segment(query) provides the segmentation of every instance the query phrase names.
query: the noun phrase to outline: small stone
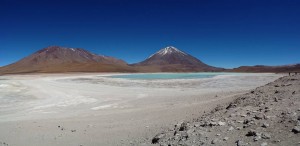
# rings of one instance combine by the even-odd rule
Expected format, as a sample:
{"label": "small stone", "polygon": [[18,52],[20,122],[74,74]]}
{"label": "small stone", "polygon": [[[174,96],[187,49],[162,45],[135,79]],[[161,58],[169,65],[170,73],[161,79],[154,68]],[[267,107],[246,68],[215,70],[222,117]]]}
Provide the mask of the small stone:
{"label": "small stone", "polygon": [[196,123],[195,122],[194,127],[200,127],[201,124],[200,123]]}
{"label": "small stone", "polygon": [[219,139],[215,139],[211,141],[211,144],[216,144],[218,140]]}
{"label": "small stone", "polygon": [[297,122],[296,126],[300,126],[300,121],[297,121]]}
{"label": "small stone", "polygon": [[263,123],[262,127],[265,128],[269,127],[269,124],[267,123]]}
{"label": "small stone", "polygon": [[222,134],[216,134],[216,136],[220,136]]}
{"label": "small stone", "polygon": [[161,138],[165,137],[165,134],[163,133],[159,133],[161,134],[157,134],[152,140],[152,143],[155,144],[157,144]]}
{"label": "small stone", "polygon": [[211,122],[210,121],[209,126],[213,127],[211,126],[216,126],[218,124],[215,122]]}
{"label": "small stone", "polygon": [[182,132],[180,136],[184,139],[188,139],[189,136],[188,135],[186,132],[183,132],[183,134]]}
{"label": "small stone", "polygon": [[189,134],[193,133],[195,130],[194,129],[190,129],[185,133]]}
{"label": "small stone", "polygon": [[223,141],[227,141],[229,138],[230,137],[225,137],[224,136]]}
{"label": "small stone", "polygon": [[245,114],[241,115],[241,117],[248,117],[246,116],[248,115]]}
{"label": "small stone", "polygon": [[224,122],[219,121],[218,124],[219,126],[223,126],[227,124]]}
{"label": "small stone", "polygon": [[243,122],[243,124],[247,124],[251,122],[250,121],[249,119],[245,119]]}
{"label": "small stone", "polygon": [[234,130],[234,128],[232,126],[227,130],[230,131]]}
{"label": "small stone", "polygon": [[234,114],[230,114],[229,117],[235,117],[237,115]]}
{"label": "small stone", "polygon": [[255,118],[257,120],[263,119],[263,115],[255,115],[254,119]]}
{"label": "small stone", "polygon": [[300,126],[296,126],[292,129],[292,133],[293,132],[296,134],[300,133]]}
{"label": "small stone", "polygon": [[183,122],[180,126],[179,131],[183,131],[187,130],[188,126],[187,123]]}
{"label": "small stone", "polygon": [[237,146],[245,146],[245,143],[243,142],[244,141],[238,140],[235,142]]}
{"label": "small stone", "polygon": [[245,135],[248,136],[256,136],[256,131],[251,129],[252,130],[248,131],[249,132]]}
{"label": "small stone", "polygon": [[256,141],[260,140],[261,138],[261,136],[255,136],[253,140]]}
{"label": "small stone", "polygon": [[260,146],[267,146],[268,145],[267,142],[263,142]]}
{"label": "small stone", "polygon": [[263,139],[270,139],[271,137],[271,135],[267,133],[263,133],[262,136]]}
{"label": "small stone", "polygon": [[238,105],[236,104],[230,103],[230,105],[225,108],[227,109],[234,108]]}
{"label": "small stone", "polygon": [[266,116],[263,118],[267,119],[271,119],[273,117],[271,116]]}
{"label": "small stone", "polygon": [[279,93],[278,89],[277,91],[276,89],[275,94]]}
{"label": "small stone", "polygon": [[277,143],[281,142],[281,140],[275,140],[276,144]]}

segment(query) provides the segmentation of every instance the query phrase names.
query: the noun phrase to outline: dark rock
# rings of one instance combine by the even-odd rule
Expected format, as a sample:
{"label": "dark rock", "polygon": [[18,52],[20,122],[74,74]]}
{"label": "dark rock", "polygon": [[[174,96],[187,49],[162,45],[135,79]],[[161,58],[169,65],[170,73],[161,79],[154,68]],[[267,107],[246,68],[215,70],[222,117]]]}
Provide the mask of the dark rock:
{"label": "dark rock", "polygon": [[257,135],[256,131],[251,129],[252,130],[248,131],[249,132],[245,135],[248,136],[256,136]]}
{"label": "dark rock", "polygon": [[157,134],[152,140],[152,144],[157,144],[158,143],[160,139],[164,138],[166,135],[163,133],[159,133],[161,134]]}
{"label": "dark rock", "polygon": [[213,127],[211,126],[217,126],[218,125],[217,122],[210,122],[209,125],[209,126]]}
{"label": "dark rock", "polygon": [[263,119],[264,116],[260,114],[259,115],[255,115],[254,119],[259,120]]}
{"label": "dark rock", "polygon": [[300,133],[300,126],[296,126],[292,129],[292,133],[293,132],[296,134]]}
{"label": "dark rock", "polygon": [[238,105],[236,104],[230,103],[229,106],[226,107],[226,109],[234,108]]}
{"label": "dark rock", "polygon": [[249,119],[245,119],[243,122],[243,124],[247,124],[251,121]]}
{"label": "dark rock", "polygon": [[180,126],[179,131],[186,131],[188,128],[188,126],[186,122],[183,122]]}

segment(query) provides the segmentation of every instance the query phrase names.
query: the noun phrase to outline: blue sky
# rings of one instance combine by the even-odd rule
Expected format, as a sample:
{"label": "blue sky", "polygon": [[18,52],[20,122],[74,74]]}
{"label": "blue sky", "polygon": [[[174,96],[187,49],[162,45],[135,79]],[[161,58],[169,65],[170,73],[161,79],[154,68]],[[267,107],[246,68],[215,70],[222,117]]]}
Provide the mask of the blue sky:
{"label": "blue sky", "polygon": [[170,45],[174,46],[198,58],[207,64],[220,67],[231,68],[243,65],[278,65],[300,63],[300,0],[294,0],[94,0],[74,1],[52,0],[28,1],[18,0],[0,0],[0,67],[12,63],[38,50],[48,46],[57,45],[67,47],[84,48],[94,53],[117,57],[131,63],[139,62],[160,49]]}

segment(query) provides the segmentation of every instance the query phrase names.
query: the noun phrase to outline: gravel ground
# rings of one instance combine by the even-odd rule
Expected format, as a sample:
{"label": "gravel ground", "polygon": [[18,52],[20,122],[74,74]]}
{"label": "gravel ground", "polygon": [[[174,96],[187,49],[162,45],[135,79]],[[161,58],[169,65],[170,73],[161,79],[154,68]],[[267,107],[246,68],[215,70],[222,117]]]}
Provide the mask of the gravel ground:
{"label": "gravel ground", "polygon": [[235,100],[229,104],[224,105],[220,105],[209,113],[207,113],[200,117],[191,121],[187,121],[176,124],[173,128],[163,131],[155,136],[149,141],[142,144],[146,145],[150,144],[163,145],[212,145],[223,146],[228,145],[232,146],[234,145],[241,146],[248,145],[269,146],[276,145],[289,146],[300,145],[300,75],[293,76],[287,76],[279,78],[279,79],[264,86],[259,87],[245,94],[236,96]]}

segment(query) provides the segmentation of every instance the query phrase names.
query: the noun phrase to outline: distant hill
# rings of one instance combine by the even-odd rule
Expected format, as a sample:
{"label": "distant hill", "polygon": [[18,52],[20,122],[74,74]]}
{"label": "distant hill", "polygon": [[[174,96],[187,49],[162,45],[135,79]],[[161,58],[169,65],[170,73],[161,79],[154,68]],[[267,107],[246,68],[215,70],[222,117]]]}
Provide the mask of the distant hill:
{"label": "distant hill", "polygon": [[212,71],[212,72],[225,70],[223,68],[219,68],[207,65],[198,59],[174,47],[170,46],[160,50],[143,61],[132,65],[133,66],[139,67],[140,70],[148,71],[171,72],[189,72]]}
{"label": "distant hill", "polygon": [[0,73],[25,73],[46,72],[44,73],[53,72],[134,72],[134,70],[129,67],[125,61],[111,57],[101,55],[97,55],[89,52],[83,49],[77,48],[68,48],[56,46],[51,46],[38,51],[33,54],[29,56],[24,58],[17,62],[4,67],[0,67]]}
{"label": "distant hill", "polygon": [[235,72],[252,72],[256,73],[263,72],[275,73],[292,72],[300,72],[300,64],[295,64],[293,65],[274,66],[266,66],[262,65],[250,66],[243,66],[236,68],[228,70],[226,71]]}

